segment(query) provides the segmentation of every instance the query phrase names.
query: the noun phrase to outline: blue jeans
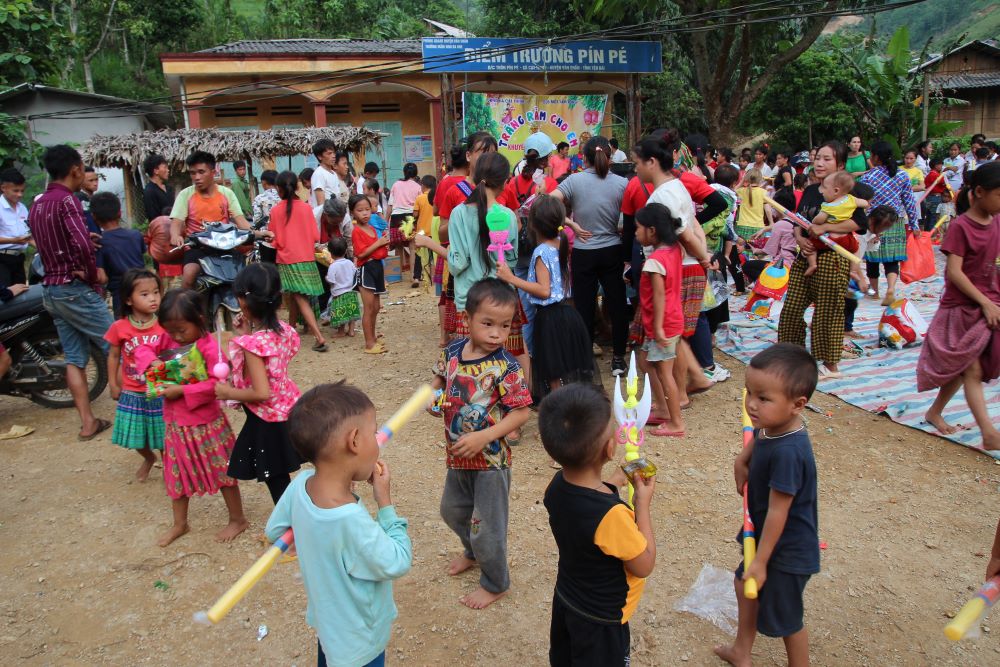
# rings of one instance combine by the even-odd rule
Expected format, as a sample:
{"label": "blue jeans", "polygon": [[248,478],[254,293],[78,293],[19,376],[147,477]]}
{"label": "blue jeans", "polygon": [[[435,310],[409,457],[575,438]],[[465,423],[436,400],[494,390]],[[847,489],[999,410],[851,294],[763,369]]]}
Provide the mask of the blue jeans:
{"label": "blue jeans", "polygon": [[[521,290],[517,290],[518,295],[523,309],[526,316],[526,320],[522,325],[522,335],[526,350],[529,356],[533,356],[533,347],[532,334],[536,308],[535,304],[531,303],[528,294]],[[528,267],[521,268],[514,266],[512,270],[516,277],[528,281]]]}
{"label": "blue jeans", "polygon": [[[381,654],[363,667],[384,667],[385,663],[385,652],[381,653]],[[318,648],[317,667],[327,667],[326,659],[321,644],[317,641]]]}
{"label": "blue jeans", "polygon": [[113,322],[105,302],[93,288],[79,280],[75,280],[70,284],[43,286],[43,305],[53,318],[65,356],[66,362],[81,369],[85,367],[89,358],[89,343],[97,344],[106,354],[110,346],[103,337]]}

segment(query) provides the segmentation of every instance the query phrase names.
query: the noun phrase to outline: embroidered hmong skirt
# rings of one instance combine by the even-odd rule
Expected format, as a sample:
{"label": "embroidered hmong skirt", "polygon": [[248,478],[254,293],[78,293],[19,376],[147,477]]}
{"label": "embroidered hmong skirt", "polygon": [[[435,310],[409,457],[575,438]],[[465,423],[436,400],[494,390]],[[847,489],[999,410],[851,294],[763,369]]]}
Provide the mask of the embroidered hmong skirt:
{"label": "embroidered hmong skirt", "polygon": [[330,325],[334,327],[338,327],[361,318],[361,309],[360,296],[357,291],[352,290],[332,298],[329,304]]}
{"label": "embroidered hmong skirt", "polygon": [[125,448],[134,449],[147,449],[163,450],[165,428],[163,418],[163,398],[147,398],[145,394],[123,390],[118,400],[112,435],[112,443]]}
{"label": "embroidered hmong skirt", "polygon": [[323,294],[323,285],[315,261],[309,261],[292,264],[278,264],[282,290],[287,293],[295,293],[310,296],[318,296]]}
{"label": "embroidered hmong skirt", "polygon": [[225,416],[221,415],[211,423],[193,426],[183,426],[173,423],[167,423],[165,430],[163,462],[165,487],[171,499],[217,493],[221,488],[237,485],[237,480],[228,476],[227,470],[235,442],[235,437]]}

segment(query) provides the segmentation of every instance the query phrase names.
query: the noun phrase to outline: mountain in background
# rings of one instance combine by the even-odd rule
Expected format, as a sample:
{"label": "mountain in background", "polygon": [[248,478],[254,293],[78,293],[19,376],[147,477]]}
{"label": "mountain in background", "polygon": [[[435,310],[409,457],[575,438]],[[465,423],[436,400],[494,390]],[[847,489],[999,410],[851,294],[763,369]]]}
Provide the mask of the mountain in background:
{"label": "mountain in background", "polygon": [[909,30],[912,47],[916,50],[922,49],[927,40],[934,38],[930,51],[935,52],[967,33],[962,42],[977,39],[1000,39],[1000,3],[995,0],[970,0],[957,4],[944,0],[929,0],[921,3],[877,14],[847,29],[868,32],[874,20],[878,33],[889,36],[900,26],[906,25]]}

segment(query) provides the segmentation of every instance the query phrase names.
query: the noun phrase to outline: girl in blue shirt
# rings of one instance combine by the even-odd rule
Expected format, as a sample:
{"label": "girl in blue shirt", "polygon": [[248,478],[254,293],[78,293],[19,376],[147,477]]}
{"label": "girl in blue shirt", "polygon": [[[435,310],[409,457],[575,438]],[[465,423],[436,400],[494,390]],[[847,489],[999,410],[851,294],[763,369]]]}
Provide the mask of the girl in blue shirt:
{"label": "girl in blue shirt", "polygon": [[594,372],[592,349],[584,321],[576,309],[565,300],[571,297],[568,266],[569,242],[563,227],[566,217],[565,207],[559,199],[548,195],[540,195],[530,209],[530,231],[537,245],[531,256],[527,280],[516,278],[508,264],[497,266],[497,277],[528,294],[530,302],[536,306],[533,322],[532,390],[537,399],[569,382],[592,381]]}

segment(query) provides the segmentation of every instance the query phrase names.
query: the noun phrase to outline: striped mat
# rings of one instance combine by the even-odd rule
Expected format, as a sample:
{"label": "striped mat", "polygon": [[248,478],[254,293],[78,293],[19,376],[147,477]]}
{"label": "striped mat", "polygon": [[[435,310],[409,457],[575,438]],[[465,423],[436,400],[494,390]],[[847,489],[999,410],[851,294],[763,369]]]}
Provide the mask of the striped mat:
{"label": "striped mat", "polygon": [[[916,392],[916,368],[919,355],[919,345],[900,350],[878,348],[878,324],[883,308],[878,302],[867,298],[862,300],[857,311],[854,328],[866,338],[857,340],[864,354],[856,359],[844,358],[840,365],[843,379],[820,380],[820,391],[832,394],[853,405],[873,413],[884,414],[897,423],[927,432],[979,451],[1000,460],[1000,452],[984,452],[981,446],[981,434],[965,402],[963,390],[958,391],[943,415],[949,423],[965,427],[953,435],[942,436],[924,420],[923,416],[934,400],[937,390],[920,393]],[[732,296],[730,300],[732,314],[728,329],[720,328],[717,337],[717,348],[746,364],[754,355],[777,341],[777,317],[767,320],[749,320],[741,310],[747,298]],[[936,277],[908,285],[898,284],[897,297],[907,297],[929,323],[935,313],[943,287],[943,256],[936,251],[939,272]],[[986,399],[994,424],[1000,424],[1000,383],[994,381],[985,387]],[[806,312],[806,322],[810,321],[811,309]],[[884,276],[880,282],[884,290]]]}

